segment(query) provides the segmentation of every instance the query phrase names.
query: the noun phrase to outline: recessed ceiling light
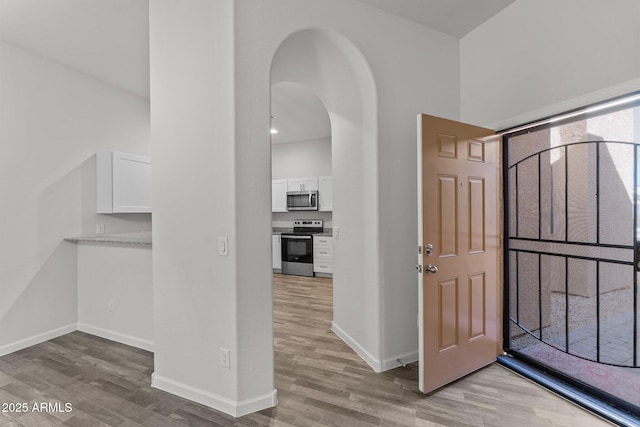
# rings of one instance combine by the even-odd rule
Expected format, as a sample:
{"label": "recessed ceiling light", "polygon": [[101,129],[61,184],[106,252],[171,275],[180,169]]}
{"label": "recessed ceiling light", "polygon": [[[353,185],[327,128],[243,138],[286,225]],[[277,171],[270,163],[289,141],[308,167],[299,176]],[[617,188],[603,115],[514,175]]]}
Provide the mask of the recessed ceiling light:
{"label": "recessed ceiling light", "polygon": [[277,134],[278,132],[278,130],[274,128],[271,128],[270,132],[272,133],[270,134]]}

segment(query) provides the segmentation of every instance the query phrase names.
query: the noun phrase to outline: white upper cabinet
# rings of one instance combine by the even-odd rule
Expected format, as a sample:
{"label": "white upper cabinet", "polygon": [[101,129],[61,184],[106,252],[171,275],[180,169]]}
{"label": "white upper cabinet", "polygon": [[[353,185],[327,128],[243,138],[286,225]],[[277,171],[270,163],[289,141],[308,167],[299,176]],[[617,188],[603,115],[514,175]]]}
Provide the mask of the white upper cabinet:
{"label": "white upper cabinet", "polygon": [[318,177],[308,177],[306,178],[296,178],[288,179],[288,191],[318,191]]}
{"label": "white upper cabinet", "polygon": [[333,209],[332,201],[333,197],[333,185],[332,176],[323,176],[318,178],[318,189],[319,207],[319,211],[332,211]]}
{"label": "white upper cabinet", "polygon": [[148,213],[152,212],[151,191],[152,176],[151,171],[152,163],[150,157],[119,152],[97,152],[96,157],[97,207],[97,213]]}
{"label": "white upper cabinet", "polygon": [[287,199],[288,179],[280,179],[278,180],[272,180],[272,212],[287,212]]}

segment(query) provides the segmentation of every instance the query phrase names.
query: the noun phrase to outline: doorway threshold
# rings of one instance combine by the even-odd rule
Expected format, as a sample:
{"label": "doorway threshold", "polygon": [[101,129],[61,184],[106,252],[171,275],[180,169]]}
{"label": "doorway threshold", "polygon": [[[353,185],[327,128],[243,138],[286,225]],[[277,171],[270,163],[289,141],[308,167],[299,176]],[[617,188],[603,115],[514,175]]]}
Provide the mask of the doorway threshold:
{"label": "doorway threshold", "polygon": [[497,358],[497,362],[501,365],[530,380],[548,389],[554,393],[584,408],[608,421],[620,426],[627,427],[636,427],[640,426],[640,419],[632,414],[612,405],[585,392],[574,386],[564,382],[522,360],[519,360],[509,355],[504,355]]}

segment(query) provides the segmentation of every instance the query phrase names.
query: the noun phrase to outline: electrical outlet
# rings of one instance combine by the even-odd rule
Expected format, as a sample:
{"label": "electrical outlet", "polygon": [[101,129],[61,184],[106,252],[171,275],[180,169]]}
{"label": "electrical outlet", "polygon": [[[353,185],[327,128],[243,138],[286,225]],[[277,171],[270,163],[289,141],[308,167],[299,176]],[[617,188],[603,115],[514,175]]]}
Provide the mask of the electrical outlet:
{"label": "electrical outlet", "polygon": [[105,232],[105,224],[101,223],[97,223],[99,224],[96,224],[96,234],[104,234]]}
{"label": "electrical outlet", "polygon": [[115,302],[113,297],[109,297],[108,300],[108,311],[113,312],[115,312],[116,311],[115,306]]}
{"label": "electrical outlet", "polygon": [[224,348],[220,348],[220,363],[222,367],[226,368],[230,368],[230,353],[229,349]]}

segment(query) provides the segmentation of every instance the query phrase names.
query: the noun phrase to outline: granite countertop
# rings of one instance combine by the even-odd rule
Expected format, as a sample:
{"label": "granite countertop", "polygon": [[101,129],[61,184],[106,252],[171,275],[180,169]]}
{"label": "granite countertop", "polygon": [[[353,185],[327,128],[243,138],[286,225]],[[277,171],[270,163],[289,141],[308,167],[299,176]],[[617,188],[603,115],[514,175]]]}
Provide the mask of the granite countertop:
{"label": "granite countertop", "polygon": [[273,227],[272,230],[272,234],[276,234],[289,233],[293,232],[293,229],[290,227]]}
{"label": "granite countertop", "polygon": [[149,231],[147,232],[112,234],[86,235],[82,236],[68,237],[63,240],[74,243],[90,243],[113,244],[120,244],[144,246],[152,246],[152,233]]}
{"label": "granite countertop", "polygon": [[[150,232],[127,233],[115,234],[104,234],[88,235],[68,237],[63,240],[74,243],[89,243],[112,244],[121,244],[145,246],[152,246],[152,233]],[[275,227],[271,230],[273,234],[291,233],[293,228],[279,227]],[[332,228],[325,228],[323,232],[313,234],[316,236],[321,236],[332,237]]]}

